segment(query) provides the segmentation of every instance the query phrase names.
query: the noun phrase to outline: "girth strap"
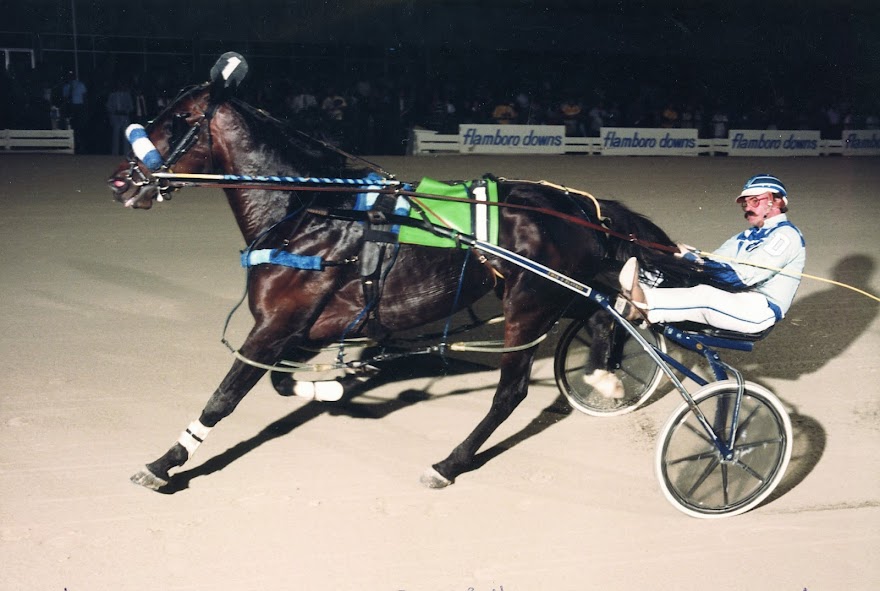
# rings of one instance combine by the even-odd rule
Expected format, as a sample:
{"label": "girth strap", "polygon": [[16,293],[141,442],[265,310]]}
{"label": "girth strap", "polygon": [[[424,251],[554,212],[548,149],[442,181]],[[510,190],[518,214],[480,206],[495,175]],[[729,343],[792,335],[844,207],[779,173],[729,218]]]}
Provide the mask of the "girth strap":
{"label": "girth strap", "polygon": [[397,195],[386,193],[379,193],[371,207],[366,213],[363,240],[359,260],[359,266],[366,311],[366,321],[378,333],[388,332],[381,324],[378,311],[383,279],[389,269],[383,268],[387,247],[398,243],[398,235],[389,219],[394,214],[397,201]]}

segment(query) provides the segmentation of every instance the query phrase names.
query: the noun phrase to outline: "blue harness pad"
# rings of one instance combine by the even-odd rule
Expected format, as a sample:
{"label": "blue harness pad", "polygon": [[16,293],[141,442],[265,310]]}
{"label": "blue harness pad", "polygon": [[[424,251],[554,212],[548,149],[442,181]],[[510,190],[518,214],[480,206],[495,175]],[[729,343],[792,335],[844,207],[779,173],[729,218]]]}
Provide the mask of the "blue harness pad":
{"label": "blue harness pad", "polygon": [[314,270],[319,271],[324,269],[323,261],[320,256],[312,256],[300,255],[277,249],[263,249],[259,250],[247,250],[242,253],[241,258],[241,266],[247,268],[261,264],[272,264],[304,270]]}

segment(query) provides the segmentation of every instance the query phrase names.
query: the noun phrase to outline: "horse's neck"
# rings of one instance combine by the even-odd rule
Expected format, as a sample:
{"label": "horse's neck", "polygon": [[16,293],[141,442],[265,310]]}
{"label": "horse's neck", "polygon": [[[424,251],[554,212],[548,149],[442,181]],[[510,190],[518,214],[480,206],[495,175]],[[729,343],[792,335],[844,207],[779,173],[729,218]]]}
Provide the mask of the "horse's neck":
{"label": "horse's neck", "polygon": [[[228,128],[237,128],[242,131],[238,134],[227,137],[225,142],[215,141],[213,155],[215,166],[224,174],[257,176],[272,175],[297,177],[311,174],[315,176],[334,176],[329,171],[305,170],[317,166],[307,157],[298,158],[296,152],[297,147],[292,144],[287,148],[290,152],[282,152],[276,147],[270,147],[252,135],[253,129],[240,114],[232,110],[225,112],[221,110],[217,115],[219,119],[228,115],[232,120],[221,121]],[[227,198],[246,243],[251,244],[268,230],[289,216],[305,215],[303,211],[312,196],[302,190],[293,195],[290,191],[243,189],[226,189]]]}
{"label": "horse's neck", "polygon": [[227,198],[245,242],[251,244],[268,230],[286,217],[288,212],[289,194],[282,191],[268,191],[237,189],[226,189]]}
{"label": "horse's neck", "polygon": [[[237,223],[247,244],[251,243],[288,215],[291,197],[289,192],[278,190],[234,189],[225,189],[226,196]],[[268,174],[290,176],[299,176],[299,171],[277,153],[269,151],[263,146],[256,146],[252,141],[244,141],[239,144],[228,146],[222,150],[223,156],[215,160],[215,164],[223,174],[259,176]]]}

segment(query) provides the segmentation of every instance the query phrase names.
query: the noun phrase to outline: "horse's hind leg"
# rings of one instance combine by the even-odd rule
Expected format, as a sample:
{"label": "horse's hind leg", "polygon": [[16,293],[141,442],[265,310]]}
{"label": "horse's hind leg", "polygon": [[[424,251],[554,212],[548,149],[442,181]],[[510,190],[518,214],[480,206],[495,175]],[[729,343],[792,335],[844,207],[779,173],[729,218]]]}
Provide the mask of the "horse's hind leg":
{"label": "horse's hind leg", "polygon": [[186,463],[214,426],[223,418],[229,415],[265,373],[265,369],[249,365],[236,360],[232,367],[203,410],[198,420],[194,421],[184,430],[175,444],[162,456],[131,477],[132,482],[154,490],[159,490],[168,484],[171,470]]}
{"label": "horse's hind leg", "polygon": [[592,338],[587,365],[584,369],[583,380],[606,398],[623,398],[625,394],[623,385],[614,372],[615,368],[613,362],[615,358],[619,360],[619,345],[614,338],[617,333],[616,322],[610,314],[602,310],[598,310],[589,318],[587,326]]}
{"label": "horse's hind leg", "polygon": [[[501,358],[499,382],[489,412],[468,437],[452,451],[447,458],[431,467],[422,475],[421,482],[430,488],[441,488],[452,484],[457,476],[471,468],[477,451],[525,398],[527,394],[532,366],[538,347],[532,347],[526,350],[504,353]],[[505,346],[514,346],[530,342],[548,330],[555,318],[551,316],[552,306],[541,307],[536,299],[514,303],[509,296],[505,301]],[[512,310],[531,310],[531,315],[526,312],[513,313]]]}

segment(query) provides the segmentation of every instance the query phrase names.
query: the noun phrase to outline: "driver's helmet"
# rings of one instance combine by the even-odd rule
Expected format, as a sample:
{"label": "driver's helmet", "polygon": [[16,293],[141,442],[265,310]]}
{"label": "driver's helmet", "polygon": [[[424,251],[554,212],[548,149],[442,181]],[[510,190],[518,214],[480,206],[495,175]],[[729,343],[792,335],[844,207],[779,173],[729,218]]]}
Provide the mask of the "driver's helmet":
{"label": "driver's helmet", "polygon": [[782,198],[787,206],[787,193],[784,185],[777,177],[767,174],[758,174],[748,179],[744,185],[742,191],[735,201],[739,203],[744,197],[761,195],[767,192],[771,192]]}

